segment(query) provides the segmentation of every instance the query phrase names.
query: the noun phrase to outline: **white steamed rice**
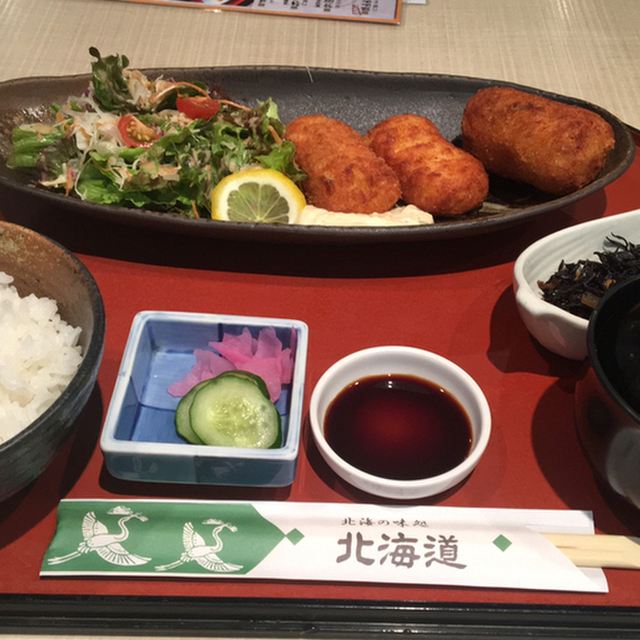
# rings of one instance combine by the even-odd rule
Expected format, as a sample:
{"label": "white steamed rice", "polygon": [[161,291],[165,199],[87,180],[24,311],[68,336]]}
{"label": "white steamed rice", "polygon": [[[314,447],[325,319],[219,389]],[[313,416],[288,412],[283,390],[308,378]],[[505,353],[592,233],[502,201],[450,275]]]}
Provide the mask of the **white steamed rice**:
{"label": "white steamed rice", "polygon": [[82,360],[81,348],[77,342],[82,329],[72,327],[59,317],[56,301],[45,297],[39,298],[32,294],[22,298],[12,284],[13,277],[0,271],[0,444],[13,437],[36,419],[56,400],[72,379]]}

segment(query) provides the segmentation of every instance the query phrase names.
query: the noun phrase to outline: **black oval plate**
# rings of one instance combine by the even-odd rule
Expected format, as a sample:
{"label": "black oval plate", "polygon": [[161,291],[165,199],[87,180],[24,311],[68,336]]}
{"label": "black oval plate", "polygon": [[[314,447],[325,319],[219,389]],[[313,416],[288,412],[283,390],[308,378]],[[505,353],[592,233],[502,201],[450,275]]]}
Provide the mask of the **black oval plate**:
{"label": "black oval plate", "polygon": [[468,99],[482,88],[497,85],[510,86],[595,111],[608,121],[614,128],[616,143],[600,176],[587,186],[568,195],[556,197],[507,180],[492,179],[489,197],[479,211],[424,226],[371,228],[282,225],[237,223],[185,218],[163,213],[90,203],[30,186],[26,177],[6,167],[6,158],[11,148],[11,131],[17,122],[41,118],[51,104],[85,92],[90,80],[90,75],[17,79],[0,83],[0,208],[4,198],[36,197],[40,204],[55,206],[131,225],[150,227],[175,233],[244,240],[296,243],[343,243],[427,240],[468,236],[514,225],[575,202],[597,191],[619,177],[631,164],[635,155],[635,144],[628,128],[617,118],[603,109],[583,101],[508,83],[458,76],[364,72],[293,67],[228,67],[224,68],[162,69],[145,70],[148,76],[201,81],[210,86],[218,84],[236,101],[250,105],[270,97],[278,104],[281,119],[286,123],[301,115],[320,113],[346,122],[362,133],[389,116],[401,113],[421,114],[432,120],[446,138],[454,142],[459,141],[462,115]]}

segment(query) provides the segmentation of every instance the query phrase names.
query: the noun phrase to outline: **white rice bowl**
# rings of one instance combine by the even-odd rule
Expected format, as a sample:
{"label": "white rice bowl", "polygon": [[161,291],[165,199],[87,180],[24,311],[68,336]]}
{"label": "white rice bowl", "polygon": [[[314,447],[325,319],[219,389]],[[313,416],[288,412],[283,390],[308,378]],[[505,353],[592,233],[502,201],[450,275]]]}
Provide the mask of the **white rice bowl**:
{"label": "white rice bowl", "polygon": [[12,283],[13,277],[0,271],[0,445],[24,429],[46,411],[65,389],[77,371],[82,359],[82,350],[78,341],[82,329],[72,327],[60,317],[56,301],[45,297],[39,298],[33,294],[21,297]]}

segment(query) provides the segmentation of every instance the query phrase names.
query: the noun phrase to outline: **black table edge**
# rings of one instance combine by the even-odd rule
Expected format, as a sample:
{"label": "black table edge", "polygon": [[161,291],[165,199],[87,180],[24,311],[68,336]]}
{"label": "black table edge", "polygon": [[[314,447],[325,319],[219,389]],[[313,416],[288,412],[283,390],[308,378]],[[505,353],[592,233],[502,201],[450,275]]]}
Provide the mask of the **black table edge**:
{"label": "black table edge", "polygon": [[579,638],[583,639],[640,638],[640,607],[616,607],[469,603],[446,603],[294,599],[194,598],[131,596],[81,596],[4,594],[0,596],[0,634],[133,636],[255,638],[373,638],[397,635],[414,638],[505,638],[550,639]]}

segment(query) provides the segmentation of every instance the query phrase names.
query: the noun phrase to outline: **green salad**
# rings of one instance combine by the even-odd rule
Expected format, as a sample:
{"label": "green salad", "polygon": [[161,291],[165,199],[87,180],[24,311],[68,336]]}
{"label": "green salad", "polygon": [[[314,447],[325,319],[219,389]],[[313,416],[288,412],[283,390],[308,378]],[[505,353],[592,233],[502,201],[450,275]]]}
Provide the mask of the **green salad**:
{"label": "green salad", "polygon": [[294,145],[284,139],[285,126],[279,119],[276,105],[270,98],[251,107],[236,104],[218,92],[213,95],[203,83],[178,81],[167,78],[150,79],[138,70],[128,69],[129,60],[121,55],[103,57],[92,47],[92,79],[84,95],[71,97],[63,104],[53,104],[48,121],[18,125],[13,132],[13,150],[7,161],[8,167],[32,173],[35,184],[95,203],[141,208],[192,217],[211,218],[211,192],[218,182],[227,175],[252,167],[262,167],[279,171],[298,184],[305,176],[294,164]]}

